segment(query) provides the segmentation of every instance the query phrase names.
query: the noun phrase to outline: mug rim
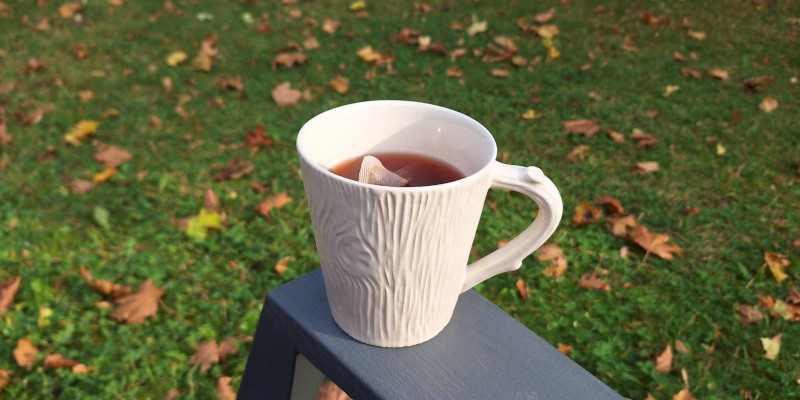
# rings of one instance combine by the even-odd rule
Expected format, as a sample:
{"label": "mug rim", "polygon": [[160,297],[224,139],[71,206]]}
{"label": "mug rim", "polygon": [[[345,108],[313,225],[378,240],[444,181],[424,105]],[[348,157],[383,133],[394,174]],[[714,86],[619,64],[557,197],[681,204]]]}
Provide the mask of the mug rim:
{"label": "mug rim", "polygon": [[[371,190],[408,193],[415,191],[445,190],[451,187],[466,184],[482,176],[496,164],[497,150],[497,145],[494,138],[486,127],[472,117],[458,111],[445,107],[433,104],[415,101],[403,100],[386,100],[371,100],[345,104],[327,110],[314,116],[303,124],[298,133],[296,140],[296,147],[299,157],[311,168],[329,178],[351,185]],[[470,174],[456,180],[440,184],[412,187],[397,187],[376,185],[361,182],[340,176],[312,161],[306,154],[301,143],[302,137],[312,122],[326,117],[326,115],[341,112],[348,108],[365,107],[376,103],[391,104],[401,106],[406,105],[419,106],[439,111],[453,114],[480,128],[478,131],[485,135],[492,145],[491,154],[486,163],[478,169]]]}

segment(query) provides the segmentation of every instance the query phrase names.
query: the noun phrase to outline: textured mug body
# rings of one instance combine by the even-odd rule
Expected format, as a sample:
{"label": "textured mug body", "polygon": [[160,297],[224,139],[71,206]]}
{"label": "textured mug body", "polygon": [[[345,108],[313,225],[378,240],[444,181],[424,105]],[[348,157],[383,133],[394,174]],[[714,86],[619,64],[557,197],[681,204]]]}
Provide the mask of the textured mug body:
{"label": "textured mug body", "polygon": [[[496,162],[497,147],[489,131],[470,117],[444,107],[408,101],[380,100],[346,105],[321,113],[304,124],[298,135],[297,148],[327,295],[334,320],[341,329],[356,340],[381,347],[402,347],[421,343],[437,335],[449,322],[460,294],[477,283],[499,273],[519,268],[523,259],[542,244],[555,230],[562,213],[561,199],[555,186],[538,168],[506,165]],[[444,184],[420,187],[387,187],[357,182],[334,174],[330,169],[361,156],[402,153],[428,157],[447,163],[462,173],[464,178]],[[487,193],[492,186],[525,193],[539,204],[540,209],[534,223],[505,246],[468,266],[467,262]]]}

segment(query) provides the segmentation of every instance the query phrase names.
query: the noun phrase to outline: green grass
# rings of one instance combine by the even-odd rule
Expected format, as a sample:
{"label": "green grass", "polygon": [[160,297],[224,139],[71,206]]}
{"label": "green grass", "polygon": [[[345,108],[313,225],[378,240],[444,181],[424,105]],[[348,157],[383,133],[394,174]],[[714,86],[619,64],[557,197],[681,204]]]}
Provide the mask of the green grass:
{"label": "green grass", "polygon": [[[0,98],[13,140],[0,150],[0,281],[19,275],[23,281],[12,307],[0,320],[0,367],[12,376],[3,394],[9,398],[163,398],[171,387],[190,397],[213,398],[218,376],[230,376],[239,384],[265,292],[319,266],[294,147],[295,134],[304,121],[329,108],[361,100],[391,98],[430,102],[465,112],[490,128],[509,163],[538,165],[557,183],[565,202],[565,218],[552,240],[565,250],[570,266],[559,281],[543,276],[544,264],[529,256],[519,272],[504,274],[479,285],[479,290],[551,343],[573,345],[571,357],[625,397],[669,399],[683,387],[680,369],[687,370],[692,394],[699,399],[744,398],[743,389],[757,399],[795,398],[800,395],[799,324],[770,316],[755,325],[740,325],[735,308],[769,294],[782,300],[796,282],[800,251],[791,245],[800,235],[800,119],[800,85],[789,82],[798,72],[800,8],[791,1],[759,6],[743,1],[605,3],[605,13],[593,1],[462,1],[454,8],[420,12],[408,2],[367,1],[369,16],[361,18],[343,1],[282,4],[274,1],[174,1],[175,12],[168,12],[162,1],[128,1],[120,8],[95,0],[85,2],[82,23],[58,17],[59,3],[9,1],[0,21],[0,83],[14,82],[14,89]],[[615,237],[601,224],[574,226],[569,221],[575,205],[606,195],[615,196],[652,231],[669,233],[686,254],[671,262],[648,256],[633,243]],[[94,304],[105,299],[83,283],[77,269],[81,264],[97,277],[136,287],[147,278],[166,290],[157,316],[139,325],[119,324]],[[474,246],[481,256],[525,228],[536,208],[521,196],[501,191],[489,192],[497,211],[486,207]],[[197,243],[170,222],[198,212],[207,187],[217,191],[228,220],[224,229]],[[103,168],[92,158],[98,143],[116,144],[134,154],[118,175],[85,194],[68,194],[69,179],[88,179]],[[19,368],[10,354],[20,338],[30,338],[44,354],[60,353],[94,368],[81,376],[64,369]],[[552,9],[560,32],[553,42],[563,55],[548,62],[541,38],[517,28],[517,18]],[[472,54],[498,34],[511,38],[531,64],[521,68],[483,62]],[[239,351],[205,373],[188,363],[195,344],[236,337]],[[405,27],[418,29],[450,50],[463,46],[468,54],[455,60],[391,41]],[[270,68],[270,61],[289,41],[304,42],[304,29],[317,38],[322,47],[306,51],[308,63],[294,68]],[[188,67],[205,34],[218,34],[219,57],[209,74]],[[92,142],[74,148],[63,143],[62,135],[81,119],[101,121]],[[277,108],[269,92],[284,80],[313,96],[290,108]],[[766,250],[786,254],[792,262],[788,281],[779,285],[762,265]],[[394,57],[394,75],[359,61],[355,52],[367,44]],[[692,352],[676,353],[671,373],[657,374],[652,359],[674,340],[681,340]],[[244,179],[214,182],[217,171],[233,159],[252,161],[256,169]],[[604,134],[608,128],[628,135],[635,127],[660,139],[652,148],[640,148],[631,140],[618,145]],[[285,190],[295,200],[265,219],[252,210],[265,197]],[[601,122],[603,131],[590,138],[564,132],[560,121],[585,118]],[[237,146],[256,125],[263,125],[276,144],[256,151]],[[679,70],[686,66],[702,71],[716,67],[730,72],[730,81],[687,79]],[[609,293],[581,289],[580,275],[598,270],[613,288]],[[15,115],[49,104],[55,106],[38,125],[25,128]],[[782,333],[784,338],[778,360],[766,360],[759,339]],[[755,95],[742,90],[742,78],[771,75],[775,80]],[[452,21],[468,27],[472,17],[488,21],[488,31],[474,36],[449,28]],[[244,92],[221,91],[214,82],[223,74],[243,77]],[[659,161],[661,172],[642,176],[632,172],[635,161]],[[636,14],[646,11],[671,19],[659,29],[644,24]],[[177,67],[166,66],[165,57],[175,50],[187,51],[190,60]],[[565,155],[581,143],[591,147],[586,159],[574,164]],[[96,206],[109,210],[110,229],[99,227],[91,215]],[[351,81],[344,96],[331,90],[329,81],[340,74]],[[777,98],[781,106],[769,115],[757,108],[764,96]],[[681,18],[708,35],[705,40],[688,39]],[[25,64],[32,56],[47,63],[45,69],[25,75]],[[273,271],[274,264],[285,255],[293,257],[283,278]],[[518,277],[526,280],[532,296],[524,301],[514,288]],[[320,30],[326,17],[342,22],[333,36]],[[88,57],[78,61],[72,51],[75,43],[87,45]],[[454,64],[464,72],[463,82],[444,74]],[[50,16],[50,32],[36,32],[32,26]],[[92,90],[96,97],[85,104],[76,98],[80,90]],[[531,122],[519,118],[530,107],[543,116]],[[508,78],[491,77],[491,68],[510,68]],[[258,22],[269,20],[273,32],[259,35]],[[185,121],[174,109],[179,103],[194,116]],[[170,76],[175,90],[167,94],[160,80]],[[110,107],[120,111],[119,119],[101,119]],[[253,180],[268,187],[263,195],[249,188]],[[719,157],[709,139],[722,144],[728,152]],[[40,307],[52,308],[52,316],[40,322]],[[673,61],[674,50],[698,60]],[[681,89],[666,98],[662,93],[669,83]],[[151,128],[150,115],[161,119],[162,129]],[[689,205],[701,209],[697,216],[683,215]],[[210,22],[196,19],[199,11],[214,15]],[[620,247],[630,246],[631,257],[619,258]],[[627,35],[637,51],[622,49]],[[242,13],[250,13],[256,24],[243,23]],[[377,73],[373,82],[363,79],[368,70]],[[303,11],[299,19],[289,16],[291,8]],[[55,156],[40,157],[53,145]]]}

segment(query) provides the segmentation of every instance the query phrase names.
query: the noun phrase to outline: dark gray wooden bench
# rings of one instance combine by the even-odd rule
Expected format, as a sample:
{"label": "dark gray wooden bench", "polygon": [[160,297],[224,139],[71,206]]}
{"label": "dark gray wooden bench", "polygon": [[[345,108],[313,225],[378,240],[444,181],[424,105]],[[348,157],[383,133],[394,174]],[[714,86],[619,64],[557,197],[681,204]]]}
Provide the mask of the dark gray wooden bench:
{"label": "dark gray wooden bench", "polygon": [[354,340],[341,331],[332,319],[320,269],[271,291],[267,296],[238,394],[239,400],[260,399],[275,400],[313,398],[324,374],[355,399],[437,399],[544,399],[623,399],[617,393],[513,318],[473,290],[461,294],[452,320],[441,334],[429,341],[412,347],[393,349],[370,346]]}

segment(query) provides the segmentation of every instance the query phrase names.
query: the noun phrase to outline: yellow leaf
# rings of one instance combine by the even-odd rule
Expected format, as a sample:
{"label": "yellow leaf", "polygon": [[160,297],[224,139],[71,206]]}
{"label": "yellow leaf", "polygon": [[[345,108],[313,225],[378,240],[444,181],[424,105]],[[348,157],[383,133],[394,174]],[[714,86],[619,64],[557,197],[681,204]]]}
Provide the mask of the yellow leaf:
{"label": "yellow leaf", "polygon": [[553,59],[558,58],[561,56],[561,52],[554,46],[550,47],[549,46],[548,53],[547,59]]}
{"label": "yellow leaf", "polygon": [[680,88],[680,86],[676,85],[672,85],[670,84],[665,87],[663,95],[664,97],[668,97],[673,93],[679,90]]}
{"label": "yellow leaf", "polygon": [[722,156],[726,154],[726,149],[721,143],[717,143],[716,148],[716,152],[717,156]]}
{"label": "yellow leaf", "polygon": [[221,217],[219,213],[215,212],[208,212],[205,208],[201,208],[197,217],[196,220],[203,226],[210,229],[216,229],[218,230],[222,228],[221,223]]}
{"label": "yellow leaf", "polygon": [[77,146],[78,145],[89,136],[95,133],[99,125],[99,122],[91,120],[82,120],[71,128],[69,132],[64,136],[65,141],[70,144]]}
{"label": "yellow leaf", "polygon": [[488,28],[488,21],[478,21],[476,16],[473,15],[472,24],[465,30],[469,36],[473,36],[479,33],[485,32]]}
{"label": "yellow leaf", "polygon": [[771,360],[775,360],[780,352],[782,333],[780,333],[772,338],[760,338],[765,352],[764,358]]}
{"label": "yellow leaf", "polygon": [[784,272],[784,268],[790,265],[789,260],[783,255],[778,253],[770,252],[765,252],[764,259],[766,264],[776,281],[780,283],[789,276]]}
{"label": "yellow leaf", "polygon": [[769,96],[767,96],[761,101],[758,108],[767,113],[771,113],[773,111],[778,107],[779,103],[777,99],[773,97]]}
{"label": "yellow leaf", "polygon": [[208,229],[199,221],[197,217],[193,217],[187,221],[186,233],[190,237],[199,240],[203,240],[207,237],[207,233]]}
{"label": "yellow leaf", "polygon": [[182,63],[186,60],[188,56],[186,52],[182,51],[177,51],[172,53],[167,56],[166,61],[167,65],[174,67]]}
{"label": "yellow leaf", "polygon": [[53,310],[47,306],[41,306],[39,310],[39,316],[37,322],[37,327],[41,329],[50,325],[50,318],[53,314]]}
{"label": "yellow leaf", "polygon": [[349,8],[352,11],[357,11],[365,9],[367,5],[365,1],[361,0],[357,0],[350,3]]}
{"label": "yellow leaf", "polygon": [[96,183],[101,183],[106,181],[118,173],[118,170],[115,168],[106,168],[101,172],[94,174],[92,178],[92,181]]}
{"label": "yellow leaf", "polygon": [[529,121],[541,117],[532,109],[527,109],[521,116],[522,119],[527,120]]}

